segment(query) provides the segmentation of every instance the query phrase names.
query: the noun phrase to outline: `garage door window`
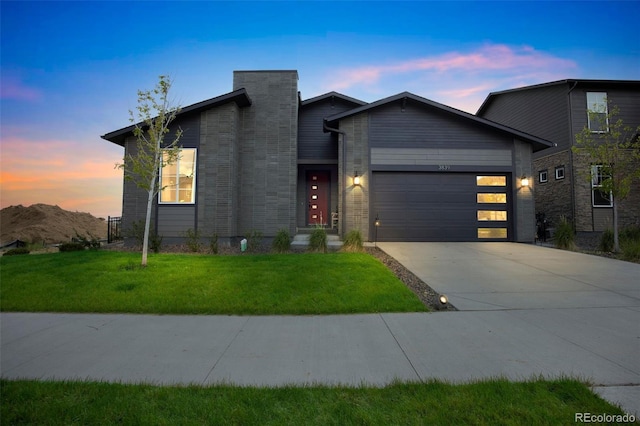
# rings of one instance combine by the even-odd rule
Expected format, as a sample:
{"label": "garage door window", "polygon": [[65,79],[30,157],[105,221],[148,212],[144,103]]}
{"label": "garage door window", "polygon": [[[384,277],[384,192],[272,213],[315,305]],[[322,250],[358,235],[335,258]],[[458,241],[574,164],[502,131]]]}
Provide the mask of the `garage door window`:
{"label": "garage door window", "polygon": [[477,194],[476,192],[477,208],[477,239],[504,239],[508,238],[507,219],[507,176],[486,176],[478,175],[476,178]]}
{"label": "garage door window", "polygon": [[507,221],[507,211],[485,210],[477,210],[477,217],[478,221]]}
{"label": "garage door window", "polygon": [[494,204],[506,204],[507,200],[507,196],[506,193],[477,193],[477,203]]}
{"label": "garage door window", "polygon": [[507,228],[478,228],[478,239],[502,239],[507,238]]}
{"label": "garage door window", "polygon": [[506,176],[477,176],[476,178],[478,186],[506,186]]}

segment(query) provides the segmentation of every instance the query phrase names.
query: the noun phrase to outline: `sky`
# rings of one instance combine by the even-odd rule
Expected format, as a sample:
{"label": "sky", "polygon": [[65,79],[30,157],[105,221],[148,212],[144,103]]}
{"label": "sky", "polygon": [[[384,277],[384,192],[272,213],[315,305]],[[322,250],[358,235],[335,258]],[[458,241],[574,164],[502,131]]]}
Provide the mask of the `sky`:
{"label": "sky", "polygon": [[55,204],[67,210],[89,212],[98,217],[120,216],[122,203],[122,172],[113,166],[123,158],[123,148],[99,136],[130,125],[128,112],[137,106],[137,90],[154,88],[159,75],[168,75],[173,81],[171,91],[175,104],[185,106],[231,92],[233,70],[298,69],[300,94],[305,100],[334,90],[367,103],[406,91],[474,114],[490,92],[564,79],[611,79],[640,80],[640,33],[637,28],[640,1],[548,1],[478,1],[348,2],[336,1],[230,2],[72,1],[62,2],[0,1],[0,7],[0,207],[40,203]]}

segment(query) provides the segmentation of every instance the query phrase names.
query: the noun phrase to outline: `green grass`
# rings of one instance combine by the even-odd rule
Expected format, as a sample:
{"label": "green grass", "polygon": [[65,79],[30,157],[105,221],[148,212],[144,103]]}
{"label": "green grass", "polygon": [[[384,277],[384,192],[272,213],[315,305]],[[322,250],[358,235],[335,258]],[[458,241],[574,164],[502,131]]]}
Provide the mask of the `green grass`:
{"label": "green grass", "polygon": [[118,312],[172,314],[227,314],[250,315],[289,314],[319,314],[426,311],[425,307],[412,292],[375,258],[363,253],[248,255],[238,256],[222,256],[163,254],[151,255],[147,268],[139,268],[140,255],[136,253],[101,251],[79,252],[0,257],[0,311],[56,312],[88,312],[103,313]]}
{"label": "green grass", "polygon": [[169,387],[81,382],[0,381],[2,399],[0,412],[3,424],[143,424],[166,425],[182,424],[267,425],[275,424],[318,425],[461,425],[465,424],[488,425],[539,425],[574,424],[575,413],[614,414],[623,415],[622,411],[593,394],[583,383],[573,380],[562,379],[553,381],[534,380],[522,383],[512,383],[505,380],[496,380],[460,385],[432,382],[416,384],[396,383],[383,388],[360,387],[356,388],[327,386],[267,388],[224,386],[201,387],[197,386]]}

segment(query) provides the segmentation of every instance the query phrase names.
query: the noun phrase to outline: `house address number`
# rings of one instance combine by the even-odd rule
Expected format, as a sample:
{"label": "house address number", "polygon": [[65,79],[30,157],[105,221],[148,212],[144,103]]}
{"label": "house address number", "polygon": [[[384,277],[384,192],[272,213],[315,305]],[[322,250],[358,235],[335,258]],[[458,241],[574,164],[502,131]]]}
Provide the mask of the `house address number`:
{"label": "house address number", "polygon": [[451,169],[450,165],[439,165],[438,168],[439,171],[444,171],[449,170]]}

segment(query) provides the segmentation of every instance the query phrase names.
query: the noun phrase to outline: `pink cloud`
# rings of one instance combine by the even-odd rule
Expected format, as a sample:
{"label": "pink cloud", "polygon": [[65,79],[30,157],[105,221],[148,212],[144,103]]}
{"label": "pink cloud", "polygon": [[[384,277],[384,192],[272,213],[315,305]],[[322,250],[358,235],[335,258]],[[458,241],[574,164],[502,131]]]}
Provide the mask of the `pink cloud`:
{"label": "pink cloud", "polygon": [[1,82],[0,93],[0,99],[8,99],[26,101],[35,101],[41,99],[42,93],[38,90],[34,88],[26,86],[22,81],[16,77],[11,75],[3,75]]}
{"label": "pink cloud", "polygon": [[534,49],[528,46],[514,47],[498,44],[487,44],[473,51],[467,52],[452,52],[395,63],[379,65],[373,65],[339,70],[332,75],[336,76],[328,83],[330,90],[343,90],[358,85],[376,85],[381,79],[395,77],[401,74],[421,72],[443,73],[450,72],[470,75],[500,72],[501,73],[521,73],[526,70],[530,72],[544,72],[550,70],[558,71],[562,70],[566,71],[575,69],[576,65],[573,61],[557,57]]}

